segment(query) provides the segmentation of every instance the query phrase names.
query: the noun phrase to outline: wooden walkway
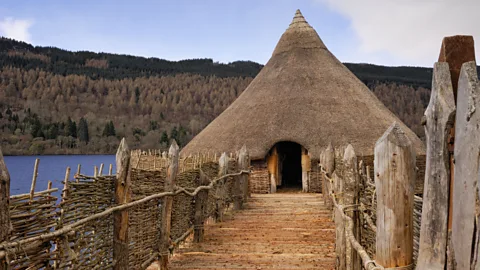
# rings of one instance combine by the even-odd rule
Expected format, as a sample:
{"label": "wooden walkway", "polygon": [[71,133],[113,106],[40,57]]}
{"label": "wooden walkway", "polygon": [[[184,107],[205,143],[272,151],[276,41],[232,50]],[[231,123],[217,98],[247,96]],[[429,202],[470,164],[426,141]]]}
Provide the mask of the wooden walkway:
{"label": "wooden walkway", "polygon": [[178,250],[172,259],[169,269],[328,269],[334,269],[335,263],[334,243],[335,239],[335,228],[331,218],[331,212],[325,208],[321,195],[317,194],[293,193],[278,193],[266,195],[253,195],[245,209],[225,218],[225,222],[207,225],[205,229],[205,242],[198,244],[190,244]]}

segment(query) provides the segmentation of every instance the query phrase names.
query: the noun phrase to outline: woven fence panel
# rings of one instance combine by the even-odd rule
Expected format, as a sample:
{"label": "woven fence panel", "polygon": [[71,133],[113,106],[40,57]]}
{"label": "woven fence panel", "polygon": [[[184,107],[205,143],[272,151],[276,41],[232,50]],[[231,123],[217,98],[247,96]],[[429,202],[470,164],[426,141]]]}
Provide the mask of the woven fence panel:
{"label": "woven fence panel", "polygon": [[318,165],[318,160],[313,160],[312,158],[311,163],[311,168],[308,186],[308,191],[310,192],[317,193],[321,193],[322,191],[322,177],[320,168]]}
{"label": "woven fence panel", "polygon": [[[159,199],[150,201],[129,209],[129,222],[128,226],[129,230],[129,269],[136,269],[157,252],[160,238],[161,214],[161,209],[162,199]],[[132,200],[134,201],[154,194],[163,192],[166,178],[166,169],[149,170],[137,169],[131,169],[131,180]]]}
{"label": "woven fence panel", "polygon": [[[13,230],[9,241],[17,241],[36,236],[50,232],[56,225],[57,208],[56,203],[57,197],[52,195],[53,190],[48,190],[43,192],[37,192],[31,201],[29,194],[11,196],[10,201],[10,213]],[[7,261],[10,269],[42,269],[50,266],[56,253],[51,250],[52,245],[51,241],[45,241],[37,244],[22,246],[7,250]]]}
{"label": "woven fence panel", "polygon": [[420,234],[421,222],[422,214],[423,200],[420,196],[415,196],[414,207],[413,226],[414,224],[414,252],[413,250],[414,259],[415,265],[416,263],[418,258],[419,242]]}
{"label": "woven fence panel", "polygon": [[270,193],[270,184],[269,175],[266,162],[265,161],[257,162],[252,162],[252,171],[249,178],[249,189],[250,193],[257,194],[265,194]]}
{"label": "woven fence panel", "polygon": [[[185,233],[193,226],[195,210],[195,202],[194,197],[181,193],[173,198],[172,216],[171,237],[172,241],[173,240],[177,239]],[[200,174],[198,169],[194,170],[191,170],[179,173],[176,179],[176,186],[184,188],[188,190],[192,190],[199,186],[199,178]]]}
{"label": "woven fence panel", "polygon": [[[108,215],[110,216],[94,220],[76,228],[74,232],[63,236],[57,239],[57,248],[58,256],[55,262],[56,267],[62,269],[111,269],[113,258],[113,215]],[[68,182],[68,188],[63,197],[60,206],[61,211],[57,229],[85,218],[94,214],[102,212],[114,205],[114,190],[115,176],[81,177]]]}

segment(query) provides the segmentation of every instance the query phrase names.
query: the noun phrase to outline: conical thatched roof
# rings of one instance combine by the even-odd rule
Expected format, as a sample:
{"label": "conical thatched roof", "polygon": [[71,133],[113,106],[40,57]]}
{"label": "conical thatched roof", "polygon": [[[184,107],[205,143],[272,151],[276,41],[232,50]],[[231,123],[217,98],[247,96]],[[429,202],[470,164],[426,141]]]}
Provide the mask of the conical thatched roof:
{"label": "conical thatched roof", "polygon": [[213,152],[234,152],[246,144],[252,159],[263,159],[274,144],[281,141],[293,141],[307,148],[313,157],[319,157],[321,150],[331,142],[335,145],[345,145],[350,142],[354,147],[357,154],[372,155],[375,143],[393,122],[397,121],[412,141],[419,154],[425,154],[422,141],[378,100],[374,94],[328,50],[316,32],[306,21],[298,9],[294,19],[279,41],[269,61],[257,76],[240,96],[221,114],[192,140],[182,151],[182,155],[208,151]]}

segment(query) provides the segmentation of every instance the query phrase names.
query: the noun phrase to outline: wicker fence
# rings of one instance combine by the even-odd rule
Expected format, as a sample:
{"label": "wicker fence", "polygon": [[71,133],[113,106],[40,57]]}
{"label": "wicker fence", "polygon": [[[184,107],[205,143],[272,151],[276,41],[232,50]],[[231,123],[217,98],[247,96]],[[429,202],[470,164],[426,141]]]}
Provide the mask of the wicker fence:
{"label": "wicker fence", "polygon": [[[94,176],[88,176],[77,173],[71,180],[68,168],[60,201],[53,193],[59,190],[52,188],[50,183],[47,190],[26,194],[10,196],[8,238],[0,244],[0,269],[144,269],[152,262],[158,260],[165,266],[177,246],[192,234],[194,241],[203,241],[203,225],[208,218],[220,220],[224,211],[233,205],[239,209],[248,198],[247,177],[249,164],[248,155],[244,147],[237,156],[223,154],[218,161],[215,155],[199,155],[178,159],[178,146],[173,144],[168,155],[155,151],[130,151],[123,140],[117,154],[117,175],[101,175],[101,170]],[[118,194],[125,195],[121,201]]]}

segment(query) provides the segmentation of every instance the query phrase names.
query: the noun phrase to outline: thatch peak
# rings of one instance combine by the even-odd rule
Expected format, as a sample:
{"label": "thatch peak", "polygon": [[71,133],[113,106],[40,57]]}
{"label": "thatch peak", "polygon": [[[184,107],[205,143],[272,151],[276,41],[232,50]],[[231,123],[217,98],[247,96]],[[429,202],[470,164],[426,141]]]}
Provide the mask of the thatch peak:
{"label": "thatch peak", "polygon": [[273,53],[272,56],[278,54],[290,51],[296,49],[327,49],[323,42],[320,38],[315,30],[306,20],[298,8],[293,19],[289,26],[282,36]]}
{"label": "thatch peak", "polygon": [[296,28],[300,29],[305,28],[312,28],[308,23],[299,9],[297,9],[297,10],[292,21],[289,26],[289,28]]}

